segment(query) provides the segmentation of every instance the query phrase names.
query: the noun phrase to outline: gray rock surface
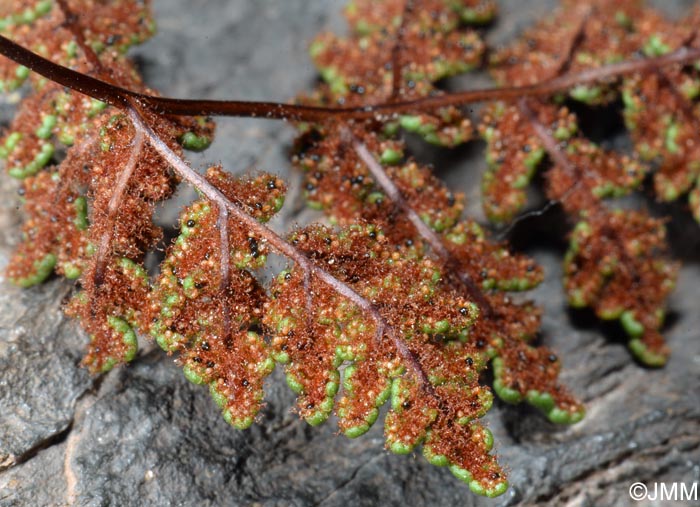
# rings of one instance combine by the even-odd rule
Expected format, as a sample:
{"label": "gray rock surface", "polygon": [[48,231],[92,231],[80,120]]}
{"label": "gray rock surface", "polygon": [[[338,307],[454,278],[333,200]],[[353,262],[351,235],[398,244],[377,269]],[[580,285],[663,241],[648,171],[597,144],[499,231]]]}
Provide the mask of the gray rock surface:
{"label": "gray rock surface", "polygon": [[[542,341],[556,349],[564,363],[564,381],[585,400],[589,413],[583,422],[569,429],[553,426],[530,408],[496,405],[487,418],[496,439],[501,462],[510,469],[511,490],[494,501],[476,497],[445,470],[430,466],[422,457],[397,457],[384,450],[380,423],[357,441],[336,436],[333,424],[311,429],[289,411],[294,399],[277,371],[268,383],[268,403],[258,424],[244,433],[233,430],[219,417],[206,390],[189,384],[171,359],[156,350],[144,351],[131,366],[113,371],[98,379],[91,378],[78,365],[86,337],[58,311],[71,287],[58,280],[24,292],[3,282],[0,288],[0,507],[53,505],[340,506],[410,505],[517,506],[535,505],[632,506],[627,490],[632,482],[684,482],[689,486],[700,481],[700,227],[680,214],[670,227],[675,254],[684,261],[680,282],[670,302],[672,313],[666,333],[674,353],[666,369],[646,370],[632,361],[616,328],[601,326],[587,315],[567,311],[559,284],[562,243],[551,230],[561,226],[560,217],[551,214],[523,224],[514,232],[515,244],[534,255],[547,271],[547,280],[533,295],[546,308]],[[284,100],[313,84],[314,73],[305,51],[308,39],[321,28],[342,29],[341,0],[158,0],[155,5],[161,33],[137,51],[148,83],[170,96]],[[294,132],[284,124],[247,120],[222,120],[214,147],[193,162],[222,161],[229,170],[257,168],[288,173],[287,151]],[[446,179],[470,197],[470,212],[479,216],[478,191],[482,147],[477,144],[454,152],[430,153]],[[503,20],[489,36],[497,44],[547,12],[556,1],[502,1]],[[17,232],[19,217],[12,182],[0,179],[0,264],[5,265]],[[277,226],[298,219],[292,198]],[[675,12],[693,2],[668,0],[663,7]],[[467,79],[465,87],[485,83],[484,78]]]}

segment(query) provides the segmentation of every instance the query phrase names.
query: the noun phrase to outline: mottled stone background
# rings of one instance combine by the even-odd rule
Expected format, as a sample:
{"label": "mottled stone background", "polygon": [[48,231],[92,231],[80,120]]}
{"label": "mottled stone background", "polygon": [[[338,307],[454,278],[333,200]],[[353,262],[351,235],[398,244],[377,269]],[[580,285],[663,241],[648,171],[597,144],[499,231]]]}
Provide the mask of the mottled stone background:
{"label": "mottled stone background", "polygon": [[[151,348],[131,365],[94,380],[78,366],[86,337],[59,310],[71,287],[58,279],[28,291],[0,284],[0,506],[73,504],[83,506],[123,505],[390,506],[523,506],[530,505],[631,506],[627,490],[634,481],[698,482],[700,472],[700,228],[678,209],[648,204],[661,213],[675,214],[670,228],[674,254],[684,263],[666,331],[674,354],[665,370],[647,370],[632,361],[616,326],[600,326],[588,313],[567,311],[560,286],[563,221],[556,212],[524,223],[514,232],[514,246],[535,256],[546,268],[547,280],[533,295],[546,310],[541,341],[557,350],[564,364],[564,381],[587,402],[588,416],[571,429],[553,426],[530,408],[497,405],[486,418],[496,438],[498,455],[510,471],[511,489],[495,501],[476,497],[446,470],[430,466],[421,456],[397,457],[384,450],[381,423],[357,441],[336,436],[333,424],[311,429],[289,411],[294,399],[277,371],[268,384],[268,403],[259,423],[245,433],[232,430],[217,413],[206,390],[189,384],[171,359]],[[320,28],[342,30],[341,0],[155,0],[159,35],[134,52],[149,84],[172,96],[286,100],[314,83],[315,73],[306,55],[307,42]],[[218,160],[235,172],[255,167],[284,174],[298,189],[299,175],[289,174],[288,153],[293,131],[282,123],[245,120],[222,120],[215,145],[204,155],[192,158],[196,165]],[[433,161],[452,186],[468,193],[471,214],[481,217],[478,194],[483,144],[475,143],[457,150],[420,150],[420,158]],[[502,17],[488,36],[492,43],[504,42],[557,4],[549,0],[502,0]],[[19,217],[15,183],[3,176],[0,203],[0,265],[4,265],[17,238]],[[292,193],[277,227],[308,219],[308,211],[299,216],[298,192]],[[675,16],[694,2],[671,0],[659,4]],[[453,85],[462,87],[487,85],[485,76],[472,76]],[[624,145],[624,139],[605,131],[606,142]],[[12,106],[0,104],[1,120],[7,122]],[[169,221],[174,210],[163,210],[163,221]],[[608,117],[590,125],[616,123]]]}

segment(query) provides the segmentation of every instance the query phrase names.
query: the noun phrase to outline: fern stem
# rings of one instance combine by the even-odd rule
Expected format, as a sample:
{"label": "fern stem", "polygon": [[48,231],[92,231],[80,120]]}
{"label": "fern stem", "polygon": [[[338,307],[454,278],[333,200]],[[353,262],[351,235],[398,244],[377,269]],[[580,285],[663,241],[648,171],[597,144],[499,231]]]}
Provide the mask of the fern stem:
{"label": "fern stem", "polygon": [[576,29],[571,38],[569,43],[564,52],[565,57],[562,60],[561,64],[555,68],[555,72],[552,73],[552,77],[559,77],[567,73],[573,61],[574,55],[585,39],[585,31],[588,21],[596,8],[591,6],[584,8],[584,9],[581,19]]}
{"label": "fern stem", "polygon": [[528,86],[478,89],[392,103],[384,103],[355,108],[333,108],[279,103],[275,102],[200,100],[179,99],[140,94],[56,64],[32,52],[0,35],[0,50],[1,54],[57,83],[121,109],[127,109],[134,103],[155,113],[185,116],[197,116],[204,115],[246,117],[292,121],[320,122],[333,119],[368,119],[411,112],[431,111],[443,107],[498,100],[513,100],[525,97],[546,96],[575,86],[676,64],[686,63],[700,59],[700,48],[682,47],[675,51],[659,57],[631,60],[590,69],[579,73],[565,75],[540,83]]}
{"label": "fern stem", "polygon": [[391,61],[392,65],[392,88],[389,101],[394,102],[400,97],[402,80],[402,59],[404,48],[404,38],[407,19],[413,14],[413,0],[405,0],[400,24],[396,31],[394,45],[392,49]]}
{"label": "fern stem", "polygon": [[57,0],[57,4],[65,19],[63,25],[68,28],[71,33],[75,38],[78,45],[83,52],[87,60],[93,67],[100,77],[105,75],[104,68],[101,63],[98,56],[92,48],[86,42],[83,30],[78,21],[78,15],[71,10],[66,0]]}
{"label": "fern stem", "polygon": [[104,280],[104,275],[110,248],[114,227],[114,221],[121,205],[129,183],[134,171],[137,166],[145,141],[145,134],[137,128],[132,143],[132,149],[126,164],[119,174],[114,191],[110,199],[106,217],[107,226],[100,238],[97,252],[95,260],[95,268],[93,278],[93,282],[97,291]]}
{"label": "fern stem", "polygon": [[223,339],[228,339],[231,335],[231,323],[230,308],[226,303],[230,282],[230,257],[229,232],[229,212],[227,207],[218,205],[218,211],[217,226],[219,230],[220,240],[220,263],[219,261],[220,277],[219,288],[221,299]]}

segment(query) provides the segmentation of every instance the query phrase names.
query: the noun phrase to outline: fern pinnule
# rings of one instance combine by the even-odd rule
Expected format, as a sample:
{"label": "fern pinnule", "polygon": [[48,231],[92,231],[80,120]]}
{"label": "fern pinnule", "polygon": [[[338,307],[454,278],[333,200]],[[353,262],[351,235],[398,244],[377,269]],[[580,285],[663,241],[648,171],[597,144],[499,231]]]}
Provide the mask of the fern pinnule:
{"label": "fern pinnule", "polygon": [[606,320],[619,320],[629,337],[628,349],[643,363],[650,366],[661,366],[665,364],[669,354],[669,348],[659,331],[663,324],[665,315],[665,300],[674,288],[679,265],[666,258],[666,236],[663,222],[642,212],[615,210],[607,210],[597,213],[592,213],[579,221],[570,234],[570,244],[564,260],[564,286],[571,305],[575,307],[591,307],[600,318]]}

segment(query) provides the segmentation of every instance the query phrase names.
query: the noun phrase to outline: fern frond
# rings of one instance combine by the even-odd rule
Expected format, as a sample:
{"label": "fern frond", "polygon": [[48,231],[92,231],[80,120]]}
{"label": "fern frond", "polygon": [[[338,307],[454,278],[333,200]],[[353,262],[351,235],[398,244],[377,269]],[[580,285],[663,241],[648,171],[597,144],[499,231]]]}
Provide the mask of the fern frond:
{"label": "fern frond", "polygon": [[[637,190],[648,171],[655,170],[656,187],[666,201],[690,191],[693,205],[699,200],[697,181],[698,72],[695,28],[700,10],[678,29],[639,2],[593,2],[584,10],[571,1],[522,41],[497,52],[492,61],[497,81],[534,86],[475,91],[447,96],[436,82],[479,66],[486,49],[474,27],[492,19],[495,3],[469,0],[356,0],[347,7],[350,36],[320,35],[310,52],[325,82],[296,105],[160,98],[143,84],[124,50],[153,32],[147,2],[75,0],[19,1],[0,7],[0,30],[48,60],[0,37],[1,52],[36,69],[45,77],[29,77],[31,88],[0,148],[10,174],[20,179],[27,212],[23,241],[9,267],[10,279],[25,287],[41,282],[54,272],[79,281],[80,291],[66,307],[91,337],[84,364],[94,372],[104,372],[137,356],[137,333],[146,333],[178,361],[188,381],[208,386],[226,421],[238,429],[251,426],[264,403],[263,383],[277,362],[284,365],[288,385],[297,395],[297,412],[313,426],[336,414],[340,430],[350,438],[363,434],[376,422],[382,404],[392,401],[384,425],[387,448],[402,455],[420,447],[432,464],[446,467],[478,494],[497,496],[508,486],[494,455],[492,434],[478,421],[492,406],[493,396],[480,377],[489,366],[493,369],[493,391],[507,403],[528,402],[556,423],[577,423],[585,409],[559,381],[560,358],[534,342],[540,327],[541,309],[511,293],[529,291],[543,280],[543,271],[530,259],[491,239],[485,228],[462,216],[465,199],[409,155],[401,130],[419,134],[425,141],[450,148],[472,137],[472,120],[457,106],[485,98],[497,101],[486,107],[479,132],[486,139],[489,168],[483,185],[487,215],[496,222],[510,221],[525,205],[525,188],[549,159],[545,180],[549,200],[561,203],[574,226],[565,263],[565,288],[572,306],[590,306],[602,319],[618,319],[631,338],[629,347],[642,362],[659,367],[669,353],[659,329],[678,266],[667,258],[663,222],[640,212],[615,210],[608,200]],[[202,176],[183,159],[183,150],[202,150],[209,146],[215,128],[202,114],[231,114],[297,121],[300,133],[293,162],[306,173],[306,197],[312,206],[323,210],[336,228],[314,225],[296,229],[286,240],[264,224],[284,205],[285,182],[268,174],[236,178],[215,165]],[[621,95],[638,154],[625,155],[600,148],[579,131],[576,118],[559,93],[590,106],[610,103]],[[145,256],[160,245],[164,233],[152,219],[157,205],[171,198],[182,181],[197,189],[200,196],[181,212],[178,235],[152,281],[145,268]],[[0,84],[12,90],[29,78],[26,69],[4,59],[0,64]],[[290,264],[268,286],[259,272],[271,252],[285,257]],[[631,58],[638,51],[650,59],[609,64]]]}

